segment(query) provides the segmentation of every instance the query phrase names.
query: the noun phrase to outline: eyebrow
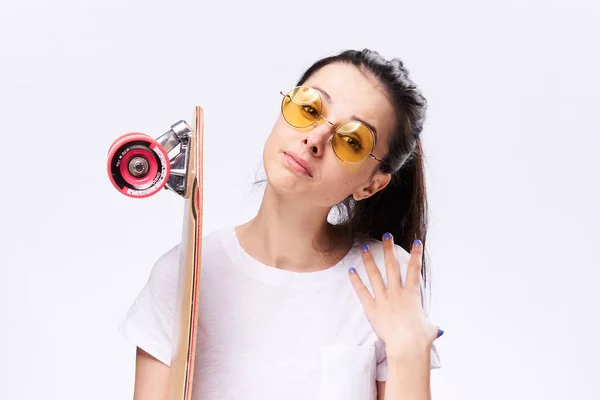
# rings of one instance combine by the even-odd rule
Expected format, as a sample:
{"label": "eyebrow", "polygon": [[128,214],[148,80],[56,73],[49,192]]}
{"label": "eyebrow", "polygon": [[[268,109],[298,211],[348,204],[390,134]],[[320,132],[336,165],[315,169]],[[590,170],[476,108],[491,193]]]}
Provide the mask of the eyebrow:
{"label": "eyebrow", "polygon": [[[350,118],[357,121],[358,121],[362,123],[373,131],[375,138],[375,143],[377,143],[378,135],[376,128],[374,126],[355,115],[354,115]],[[314,85],[312,85],[313,88],[319,91],[323,94],[325,98],[328,103],[333,103],[333,102],[330,95],[324,90],[318,86]]]}

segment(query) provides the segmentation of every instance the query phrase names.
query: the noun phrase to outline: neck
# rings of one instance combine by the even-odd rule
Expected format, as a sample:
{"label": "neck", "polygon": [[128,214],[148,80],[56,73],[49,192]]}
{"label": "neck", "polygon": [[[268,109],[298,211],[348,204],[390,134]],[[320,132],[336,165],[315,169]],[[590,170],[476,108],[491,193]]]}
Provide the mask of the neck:
{"label": "neck", "polygon": [[333,266],[342,259],[349,249],[350,243],[340,235],[338,229],[327,221],[329,208],[320,208],[312,206],[303,201],[281,196],[273,191],[268,184],[258,212],[253,219],[236,228],[237,237],[244,250],[254,258],[266,265],[281,269],[299,272],[308,272],[321,270]]}

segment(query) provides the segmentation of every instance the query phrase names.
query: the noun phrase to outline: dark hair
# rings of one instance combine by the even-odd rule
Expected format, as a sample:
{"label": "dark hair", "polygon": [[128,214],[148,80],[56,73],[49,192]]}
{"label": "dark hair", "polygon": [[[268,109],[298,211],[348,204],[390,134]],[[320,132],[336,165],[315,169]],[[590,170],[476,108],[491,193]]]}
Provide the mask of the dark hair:
{"label": "dark hair", "polygon": [[[394,242],[409,252],[415,239],[420,239],[425,247],[427,236],[428,212],[424,168],[424,157],[420,135],[423,129],[427,104],[426,99],[409,77],[409,73],[400,59],[387,60],[375,51],[365,49],[361,51],[347,50],[335,55],[321,59],[308,68],[296,84],[301,85],[320,68],[333,63],[346,63],[354,65],[379,81],[396,111],[396,130],[390,137],[388,145],[389,151],[378,170],[391,173],[392,177],[388,186],[367,199],[355,201],[351,195],[336,206],[342,218],[338,225],[353,238],[364,236],[380,240],[385,232],[393,234]],[[427,284],[427,263],[424,255],[422,273],[423,285]]]}

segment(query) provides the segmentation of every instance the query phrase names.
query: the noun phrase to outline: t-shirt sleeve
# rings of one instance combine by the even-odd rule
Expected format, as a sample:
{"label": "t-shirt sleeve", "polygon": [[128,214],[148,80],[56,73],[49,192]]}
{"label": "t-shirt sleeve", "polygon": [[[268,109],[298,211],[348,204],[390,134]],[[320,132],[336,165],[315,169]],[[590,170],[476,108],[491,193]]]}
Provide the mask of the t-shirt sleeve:
{"label": "t-shirt sleeve", "polygon": [[118,329],[120,333],[132,343],[167,365],[171,365],[172,341],[176,302],[176,296],[180,257],[179,244],[162,255],[156,262],[153,267],[146,283],[121,322]]}

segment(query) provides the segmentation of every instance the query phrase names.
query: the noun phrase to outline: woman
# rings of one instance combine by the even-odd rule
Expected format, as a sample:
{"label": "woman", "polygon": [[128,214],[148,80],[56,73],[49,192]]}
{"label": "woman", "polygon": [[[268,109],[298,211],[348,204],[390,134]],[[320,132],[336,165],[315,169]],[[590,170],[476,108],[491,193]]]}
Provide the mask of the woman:
{"label": "woman", "polygon": [[[293,89],[282,95],[281,112],[263,149],[267,184],[258,214],[247,223],[219,230],[203,238],[201,293],[194,389],[194,399],[320,399],[327,400],[408,399],[430,399],[429,370],[440,366],[433,342],[443,332],[427,320],[421,300],[426,281],[422,260],[426,229],[426,200],[420,135],[424,122],[426,102],[399,60],[387,61],[374,51],[349,51],[320,60],[307,70]],[[163,399],[167,384],[179,253],[176,245],[158,260],[146,285],[120,329],[138,347],[134,399]],[[340,210],[338,221],[330,222],[331,210]]]}

